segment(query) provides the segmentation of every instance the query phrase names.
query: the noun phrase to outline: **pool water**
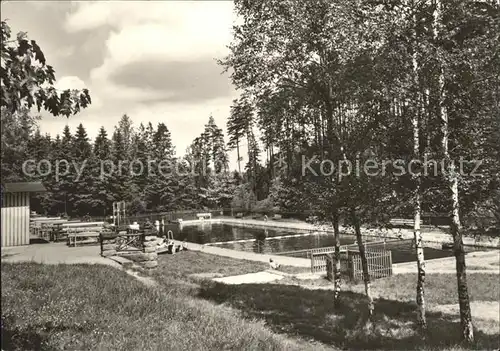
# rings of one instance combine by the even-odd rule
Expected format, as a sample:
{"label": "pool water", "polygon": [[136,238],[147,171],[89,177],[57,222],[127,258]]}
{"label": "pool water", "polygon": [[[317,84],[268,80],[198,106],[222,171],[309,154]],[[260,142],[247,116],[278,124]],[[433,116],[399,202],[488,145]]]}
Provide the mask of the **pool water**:
{"label": "pool water", "polygon": [[[208,222],[193,226],[183,226],[173,225],[168,227],[174,234],[174,239],[201,244],[207,244],[240,251],[247,251],[259,253],[278,253],[324,247],[334,246],[333,234],[329,233],[320,233],[312,234],[308,232],[295,230],[242,227],[225,224],[214,224]],[[415,249],[406,240],[399,243],[387,243],[386,248],[391,251],[393,263],[398,263],[415,261]],[[426,260],[453,256],[453,251],[427,247],[424,250],[424,256]],[[348,234],[340,234],[340,245],[346,245],[355,243],[355,236]],[[366,237],[366,241],[380,240],[380,238]],[[284,236],[286,238],[277,238]]]}

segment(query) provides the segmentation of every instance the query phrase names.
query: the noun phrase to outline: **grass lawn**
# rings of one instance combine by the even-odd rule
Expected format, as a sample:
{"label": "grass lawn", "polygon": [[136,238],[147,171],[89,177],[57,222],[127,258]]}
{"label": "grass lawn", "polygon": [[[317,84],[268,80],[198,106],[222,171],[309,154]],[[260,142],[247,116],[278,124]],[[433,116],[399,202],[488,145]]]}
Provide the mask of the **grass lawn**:
{"label": "grass lawn", "polygon": [[[258,318],[263,319],[274,331],[309,338],[345,349],[412,350],[465,350],[470,348],[460,347],[459,323],[455,317],[435,312],[427,312],[429,330],[423,335],[419,333],[416,324],[415,287],[416,277],[410,274],[374,281],[373,290],[376,297],[375,325],[373,329],[367,330],[362,327],[366,319],[366,303],[363,284],[343,286],[340,305],[334,307],[332,303],[332,291],[322,289],[307,289],[294,285],[271,284],[225,285],[207,281],[200,293],[201,297],[240,309],[249,319]],[[448,304],[457,303],[456,282],[455,274],[431,275],[427,277],[426,297],[429,304]],[[476,274],[468,276],[471,299],[478,301],[499,301],[498,275],[490,274]],[[476,343],[471,348],[481,350],[491,350],[500,348],[500,335],[498,322],[476,320],[475,325],[481,327],[476,332]]]}
{"label": "grass lawn", "polygon": [[[402,274],[386,278],[372,281],[372,293],[375,298],[383,298],[398,301],[415,301],[417,274]],[[432,305],[450,304],[457,303],[458,299],[456,287],[456,274],[437,274],[433,273],[426,276],[425,288],[426,298],[426,303]],[[500,301],[500,275],[493,273],[477,273],[467,275],[470,298],[473,301]],[[300,280],[288,277],[280,281],[283,283],[314,287],[332,287],[333,283],[324,278],[308,280]],[[342,290],[364,294],[364,284],[361,282],[354,284],[342,280]]]}
{"label": "grass lawn", "polygon": [[[377,297],[398,301],[415,301],[417,274],[402,274],[383,279],[375,280],[372,285],[373,294]],[[425,298],[427,304],[436,305],[458,303],[457,283],[455,274],[430,274],[426,276],[425,289]],[[499,282],[500,276],[497,274],[476,274],[467,275],[469,293],[471,301],[500,301],[500,287]],[[360,293],[364,292],[364,284],[346,285],[346,288],[350,291]]]}
{"label": "grass lawn", "polygon": [[265,263],[229,258],[192,251],[187,251],[174,255],[160,255],[158,261],[159,265],[157,269],[146,272],[169,291],[169,293],[181,296],[188,294],[195,296],[198,292],[199,288],[199,282],[204,278],[193,276],[209,273],[220,276],[228,276],[258,272],[268,269],[269,265]]}
{"label": "grass lawn", "polygon": [[[158,269],[147,272],[157,281],[170,286],[174,284],[178,285],[176,289],[188,289],[192,288],[197,291],[199,280],[203,280],[200,275],[204,273],[208,275],[212,274],[220,276],[228,276],[259,272],[270,269],[269,264],[265,263],[245,260],[241,260],[208,254],[202,252],[189,251],[174,255],[160,255],[159,264]],[[306,273],[310,273],[310,268],[303,267],[281,266],[279,271],[291,274]],[[195,276],[200,273],[199,279]]]}
{"label": "grass lawn", "polygon": [[[192,291],[186,273],[201,271],[207,257],[190,254],[177,255],[171,263],[171,270],[162,270],[171,274],[159,288],[148,288],[124,272],[111,267],[95,265],[43,265],[32,263],[2,264],[2,350],[203,350],[321,350],[326,348],[321,345],[278,335],[265,326],[263,321],[243,319],[240,312],[199,298],[186,292]],[[259,268],[239,261],[233,262],[226,261],[224,266],[218,269],[226,274]]]}
{"label": "grass lawn", "polygon": [[163,254],[159,256],[159,265],[160,269],[155,270],[151,270],[156,276],[163,275],[167,269],[169,275],[174,275],[179,277],[183,277],[191,274],[211,272],[214,273],[219,273],[225,276],[235,275],[256,272],[268,269],[269,265],[266,263],[235,259],[226,257],[218,256],[196,251],[186,251],[173,255]]}
{"label": "grass lawn", "polygon": [[[328,349],[429,350],[467,350],[459,345],[459,324],[454,316],[433,312],[427,313],[429,328],[425,335],[418,333],[415,324],[416,309],[414,301],[416,277],[413,273],[374,281],[373,287],[376,303],[374,329],[363,329],[366,319],[366,302],[362,284],[346,284],[343,288],[340,305],[333,307],[331,291],[279,284],[223,285],[204,278],[214,274],[225,276],[262,271],[268,268],[268,264],[214,256],[198,252],[187,251],[174,255],[161,255],[159,261],[159,268],[146,273],[159,283],[156,288],[148,288],[124,272],[110,267],[78,265],[45,266],[31,263],[21,264],[2,264],[2,350],[36,350],[82,349],[123,350],[319,350]],[[455,274],[429,274],[426,279],[426,301],[431,305],[457,303]],[[499,301],[498,274],[472,274],[467,277],[472,301]],[[475,321],[480,330],[476,330],[475,350],[498,349],[500,345],[498,323]]]}
{"label": "grass lawn", "polygon": [[489,268],[490,267],[486,267],[478,265],[468,265],[467,268],[467,270],[472,270],[470,271],[477,270],[488,270]]}
{"label": "grass lawn", "polygon": [[[436,313],[428,313],[429,330],[424,343],[414,323],[416,314],[414,301],[416,278],[414,274],[400,275],[374,281],[373,286],[374,295],[378,297],[376,304],[377,329],[367,332],[360,327],[366,319],[364,289],[362,284],[346,284],[343,289],[341,305],[334,309],[331,302],[331,291],[306,289],[298,286],[278,284],[260,284],[228,285],[220,284],[207,280],[188,278],[191,273],[218,273],[226,276],[260,271],[268,268],[266,264],[237,260],[209,255],[197,252],[187,252],[175,256],[167,255],[160,257],[160,269],[151,272],[154,278],[172,294],[188,294],[240,310],[249,321],[257,319],[264,322],[277,333],[298,336],[302,339],[311,339],[340,348],[361,349],[409,350],[413,349],[436,350],[466,350],[459,345],[459,325],[452,316]],[[426,295],[428,304],[448,304],[457,302],[456,287],[456,276],[452,274],[435,275],[431,274],[427,276]],[[472,274],[468,276],[471,299],[478,301],[498,301],[500,290],[497,285],[498,276],[493,274]],[[496,349],[500,344],[497,324],[493,322],[475,322],[488,332],[476,331],[477,341],[473,348],[480,349]],[[300,268],[286,267],[290,273],[303,272]],[[332,284],[324,280],[316,280],[317,284]]]}

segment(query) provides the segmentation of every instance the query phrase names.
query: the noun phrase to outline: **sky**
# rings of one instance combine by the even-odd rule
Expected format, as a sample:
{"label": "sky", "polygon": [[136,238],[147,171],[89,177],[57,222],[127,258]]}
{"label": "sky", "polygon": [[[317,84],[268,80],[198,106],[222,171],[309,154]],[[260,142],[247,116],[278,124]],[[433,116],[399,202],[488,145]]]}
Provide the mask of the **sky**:
{"label": "sky", "polygon": [[[36,41],[44,52],[48,62],[55,69],[58,89],[77,88],[88,88],[92,99],[91,106],[69,119],[43,114],[39,124],[42,132],[54,136],[62,131],[67,123],[74,133],[79,122],[84,124],[91,139],[95,138],[99,128],[104,126],[110,135],[123,114],[128,114],[136,127],[141,123],[165,123],[171,132],[177,155],[181,157],[192,140],[202,132],[210,114],[214,117],[216,124],[225,131],[231,103],[238,94],[232,85],[228,74],[215,62],[229,53],[227,47],[232,38],[232,25],[235,19],[232,1],[56,1],[52,2],[42,1],[1,1],[1,20],[7,19],[14,33],[23,31]],[[236,156],[230,152],[231,168],[235,168]]]}

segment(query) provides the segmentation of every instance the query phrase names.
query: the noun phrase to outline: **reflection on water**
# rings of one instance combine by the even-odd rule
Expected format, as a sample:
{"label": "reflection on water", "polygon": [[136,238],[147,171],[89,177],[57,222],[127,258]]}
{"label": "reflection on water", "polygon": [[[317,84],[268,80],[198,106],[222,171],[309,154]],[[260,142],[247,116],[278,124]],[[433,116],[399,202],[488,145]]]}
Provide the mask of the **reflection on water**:
{"label": "reflection on water", "polygon": [[[175,239],[202,244],[213,243],[222,243],[217,246],[239,250],[259,252],[280,252],[304,249],[318,247],[333,246],[333,236],[330,234],[322,233],[305,236],[301,235],[310,233],[306,231],[279,229],[240,227],[224,224],[206,222],[193,226],[185,226],[171,225],[168,229],[173,231]],[[354,241],[354,237],[350,235],[341,235],[341,244],[352,244]],[[298,236],[279,239],[270,239],[286,235],[298,235]],[[229,243],[224,243],[239,240],[250,240],[245,242]]]}
{"label": "reflection on water", "polygon": [[[297,235],[290,237],[272,239],[272,237],[268,237],[267,240],[259,240],[259,238],[251,241],[239,243],[223,243],[216,246],[232,249],[237,249],[239,246],[239,250],[263,253],[269,253],[284,252],[314,248],[334,246],[333,235],[325,233],[319,233],[306,236],[302,236],[296,233],[291,233]],[[355,239],[353,235],[341,235],[340,239],[341,245],[353,244]],[[290,235],[290,233],[283,232],[281,235]]]}
{"label": "reflection on water", "polygon": [[[169,225],[168,229],[173,231],[175,239],[201,244],[220,243],[216,246],[242,251],[249,251],[259,253],[274,253],[334,246],[333,235],[329,233],[319,233],[303,236],[309,232],[295,230],[241,227],[208,222],[202,222],[195,226],[189,226]],[[405,240],[400,243],[387,243],[386,248],[392,251],[392,263],[415,261],[415,248]],[[430,259],[453,256],[453,252],[449,250],[442,250],[437,247],[431,248],[425,247],[424,254],[426,259]],[[354,235],[340,234],[340,245],[354,244],[355,240]],[[366,237],[366,241],[380,240],[384,238]],[[288,236],[293,235],[289,237],[272,239],[274,237]],[[230,241],[246,240],[242,242],[232,242]]]}

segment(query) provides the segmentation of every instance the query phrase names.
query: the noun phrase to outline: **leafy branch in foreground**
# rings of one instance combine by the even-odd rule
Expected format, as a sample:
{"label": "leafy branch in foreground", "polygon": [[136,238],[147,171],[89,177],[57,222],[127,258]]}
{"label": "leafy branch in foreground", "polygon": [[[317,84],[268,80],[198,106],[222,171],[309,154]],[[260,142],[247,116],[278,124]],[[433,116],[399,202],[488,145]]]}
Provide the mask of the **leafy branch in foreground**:
{"label": "leafy branch in foreground", "polygon": [[44,54],[35,40],[29,40],[26,33],[22,32],[18,33],[16,39],[11,40],[11,30],[6,21],[1,21],[1,58],[0,79],[1,83],[0,94],[0,106],[8,108],[10,112],[14,113],[25,107],[29,108],[36,106],[39,112],[43,109],[55,116],[64,116],[68,117],[77,113],[91,104],[91,100],[88,89],[79,90],[75,89],[67,89],[59,92],[54,86],[55,80],[55,72],[52,66],[48,65]]}

